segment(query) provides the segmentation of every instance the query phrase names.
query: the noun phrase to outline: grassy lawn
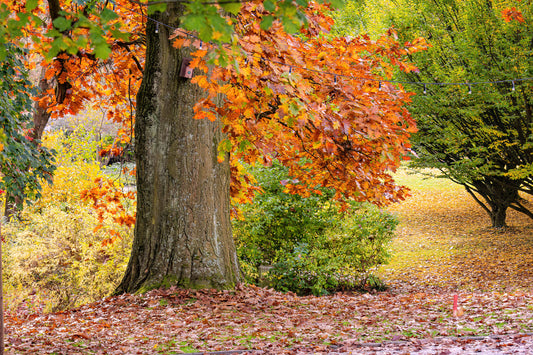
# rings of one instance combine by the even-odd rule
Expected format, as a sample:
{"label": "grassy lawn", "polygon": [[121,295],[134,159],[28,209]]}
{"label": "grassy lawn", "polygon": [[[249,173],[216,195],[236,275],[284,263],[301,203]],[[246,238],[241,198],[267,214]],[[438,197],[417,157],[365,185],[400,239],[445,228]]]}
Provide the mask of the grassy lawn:
{"label": "grassy lawn", "polygon": [[441,290],[494,291],[530,290],[533,285],[533,224],[529,218],[511,210],[508,214],[508,229],[501,231],[491,229],[488,215],[461,186],[444,179],[425,178],[421,175],[413,175],[402,169],[397,175],[398,182],[412,188],[412,196],[389,209],[399,215],[401,222],[397,230],[397,235],[392,244],[393,256],[389,265],[383,266],[379,271],[380,276],[396,291],[415,292],[420,289],[437,291]]}

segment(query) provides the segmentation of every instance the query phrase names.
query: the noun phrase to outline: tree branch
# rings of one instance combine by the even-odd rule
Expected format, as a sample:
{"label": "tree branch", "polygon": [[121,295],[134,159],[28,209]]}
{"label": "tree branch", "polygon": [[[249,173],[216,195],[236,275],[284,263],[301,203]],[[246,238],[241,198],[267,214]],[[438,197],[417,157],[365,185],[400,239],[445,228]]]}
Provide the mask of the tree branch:
{"label": "tree branch", "polygon": [[492,216],[492,211],[479,199],[477,197],[471,189],[467,186],[463,184],[463,187],[464,185],[466,190],[474,199],[489,215],[490,216]]}
{"label": "tree branch", "polygon": [[[172,4],[176,3],[181,4],[189,4],[194,2],[195,1],[187,0],[167,0],[151,1],[147,3],[144,3],[140,1],[134,0],[128,0],[129,2],[143,6],[147,6],[161,4]],[[224,0],[222,1],[211,1],[201,2],[199,3],[205,5],[224,4],[228,4],[243,3],[252,2],[256,0]]]}

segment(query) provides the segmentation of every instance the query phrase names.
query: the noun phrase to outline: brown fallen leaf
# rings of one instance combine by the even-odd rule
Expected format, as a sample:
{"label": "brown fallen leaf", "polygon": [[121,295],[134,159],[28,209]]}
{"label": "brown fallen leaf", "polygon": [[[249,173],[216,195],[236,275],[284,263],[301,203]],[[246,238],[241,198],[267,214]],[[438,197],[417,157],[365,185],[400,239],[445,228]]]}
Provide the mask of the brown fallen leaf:
{"label": "brown fallen leaf", "polygon": [[459,306],[457,308],[453,310],[453,316],[457,318],[458,317],[460,317],[464,315],[464,311],[463,307]]}

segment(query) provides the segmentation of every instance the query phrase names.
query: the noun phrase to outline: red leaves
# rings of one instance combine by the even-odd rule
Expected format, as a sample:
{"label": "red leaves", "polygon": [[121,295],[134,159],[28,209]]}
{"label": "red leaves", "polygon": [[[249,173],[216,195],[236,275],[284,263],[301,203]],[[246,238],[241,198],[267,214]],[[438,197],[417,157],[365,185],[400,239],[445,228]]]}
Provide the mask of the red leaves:
{"label": "red leaves", "polygon": [[[324,297],[298,297],[290,293],[284,294],[257,287],[240,285],[234,290],[221,291],[209,290],[194,291],[174,288],[154,290],[142,295],[125,295],[109,298],[62,313],[29,315],[16,320],[9,313],[6,320],[8,351],[16,353],[67,353],[104,351],[109,354],[154,353],[154,349],[166,344],[163,353],[190,351],[202,352],[243,349],[263,350],[267,353],[318,353],[349,352],[360,353],[364,343],[395,340],[395,344],[383,345],[382,349],[392,345],[399,346],[398,341],[410,340],[401,345],[407,350],[444,344],[441,351],[453,346],[452,339],[430,339],[436,336],[464,336],[490,333],[503,334],[531,330],[530,320],[533,315],[531,307],[531,293],[496,294],[460,293],[461,303],[467,311],[462,319],[453,318],[450,309],[451,294],[436,294],[420,292],[416,294],[340,294]],[[533,340],[531,337],[517,340],[515,344]],[[128,334],[127,339],[116,334]],[[342,348],[330,348],[331,343]]]}

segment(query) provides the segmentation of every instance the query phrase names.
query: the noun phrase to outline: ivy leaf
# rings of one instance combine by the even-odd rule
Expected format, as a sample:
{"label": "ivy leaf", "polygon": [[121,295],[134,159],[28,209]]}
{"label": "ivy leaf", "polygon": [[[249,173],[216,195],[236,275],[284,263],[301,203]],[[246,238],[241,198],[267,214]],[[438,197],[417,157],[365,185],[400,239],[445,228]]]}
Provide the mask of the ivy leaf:
{"label": "ivy leaf", "polygon": [[261,22],[260,27],[263,30],[268,30],[272,25],[274,18],[273,16],[269,15],[265,16],[264,16]]}
{"label": "ivy leaf", "polygon": [[241,9],[241,3],[239,2],[231,2],[229,3],[223,3],[219,5],[226,11],[234,15],[237,15]]}
{"label": "ivy leaf", "polygon": [[62,17],[58,17],[53,21],[54,27],[60,31],[61,32],[65,31],[71,27],[72,23],[72,21],[65,19],[67,18]]}

